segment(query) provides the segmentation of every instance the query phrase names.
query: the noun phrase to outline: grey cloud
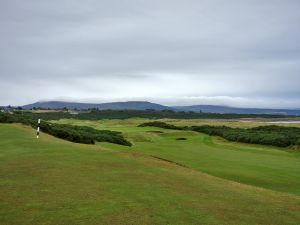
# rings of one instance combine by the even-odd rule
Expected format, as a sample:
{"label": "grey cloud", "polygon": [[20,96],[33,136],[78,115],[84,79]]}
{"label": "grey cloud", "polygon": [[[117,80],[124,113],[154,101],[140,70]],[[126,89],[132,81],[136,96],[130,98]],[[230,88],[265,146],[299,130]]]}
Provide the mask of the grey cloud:
{"label": "grey cloud", "polygon": [[206,101],[219,103],[239,105],[243,102],[265,106],[299,107],[300,92],[298,86],[300,82],[300,32],[298,28],[300,21],[300,2],[295,0],[282,1],[278,0],[266,1],[251,0],[243,1],[234,0],[226,1],[219,0],[157,1],[136,0],[122,1],[100,1],[58,0],[50,1],[26,0],[0,1],[0,95],[0,104],[21,104],[42,99],[66,98],[81,99],[93,99],[97,101],[124,99],[147,99],[172,103],[173,99],[182,104],[190,99],[199,104]]}

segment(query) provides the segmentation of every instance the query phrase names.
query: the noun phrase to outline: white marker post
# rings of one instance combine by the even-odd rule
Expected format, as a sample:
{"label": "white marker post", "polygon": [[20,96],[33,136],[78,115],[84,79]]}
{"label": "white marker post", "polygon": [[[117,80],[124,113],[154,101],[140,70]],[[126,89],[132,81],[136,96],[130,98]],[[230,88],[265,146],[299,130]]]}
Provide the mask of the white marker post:
{"label": "white marker post", "polygon": [[40,126],[40,119],[38,119],[38,123],[37,132],[37,140],[39,138]]}

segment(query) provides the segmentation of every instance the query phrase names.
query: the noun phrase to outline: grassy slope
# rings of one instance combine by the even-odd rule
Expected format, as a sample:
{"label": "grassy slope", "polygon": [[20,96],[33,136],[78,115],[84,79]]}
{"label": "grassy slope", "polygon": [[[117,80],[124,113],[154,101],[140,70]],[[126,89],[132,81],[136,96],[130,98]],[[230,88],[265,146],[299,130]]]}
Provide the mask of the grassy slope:
{"label": "grassy slope", "polygon": [[[92,121],[66,120],[61,120],[60,123],[67,123],[91,126],[101,129],[110,129],[125,132],[125,135],[134,143],[133,150],[173,161],[206,173],[223,178],[239,182],[284,192],[289,192],[295,194],[300,195],[300,152],[279,148],[265,146],[244,144],[225,141],[223,139],[211,137],[206,135],[192,132],[167,130],[150,127],[139,128],[135,126],[143,121],[139,119],[133,120],[108,120],[96,122]],[[179,137],[186,137],[187,141],[175,141]],[[158,130],[165,132],[162,134],[147,132]],[[109,146],[114,149],[127,149],[121,147]]]}
{"label": "grassy slope", "polygon": [[297,224],[300,219],[300,197],[245,185],[210,176],[195,170],[179,166],[150,157],[136,152],[109,150],[117,145],[106,144],[106,147],[77,144],[68,142],[43,134],[39,140],[35,140],[35,130],[21,125],[0,124],[0,224],[10,225],[61,224],[71,225],[84,224],[227,224]]}

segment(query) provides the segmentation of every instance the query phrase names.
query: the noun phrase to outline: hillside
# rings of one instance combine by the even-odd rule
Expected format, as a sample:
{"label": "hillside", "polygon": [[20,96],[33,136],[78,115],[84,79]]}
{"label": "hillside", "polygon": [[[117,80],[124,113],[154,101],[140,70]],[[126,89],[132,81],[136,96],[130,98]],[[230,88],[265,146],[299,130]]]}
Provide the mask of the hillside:
{"label": "hillside", "polygon": [[166,106],[145,101],[133,101],[123,102],[101,103],[78,103],[74,102],[52,101],[46,101],[44,102],[37,102],[35,103],[22,106],[24,109],[41,108],[60,109],[64,108],[71,109],[84,109],[97,108],[101,110],[110,109],[120,110],[123,109],[146,110],[148,109],[159,110],[167,110],[171,108]]}
{"label": "hillside", "polygon": [[102,110],[110,109],[115,110],[121,110],[125,109],[134,110],[156,110],[160,111],[165,110],[181,111],[190,112],[188,111],[196,112],[230,114],[263,114],[286,115],[300,115],[300,109],[274,109],[252,108],[242,108],[222,106],[212,105],[203,105],[181,106],[167,106],[159,104],[143,101],[114,102],[108,103],[79,103],[75,102],[53,101],[46,101],[42,102],[38,102],[22,106],[25,109],[39,108],[50,109],[60,109],[64,108],[71,109],[85,109],[96,108]]}

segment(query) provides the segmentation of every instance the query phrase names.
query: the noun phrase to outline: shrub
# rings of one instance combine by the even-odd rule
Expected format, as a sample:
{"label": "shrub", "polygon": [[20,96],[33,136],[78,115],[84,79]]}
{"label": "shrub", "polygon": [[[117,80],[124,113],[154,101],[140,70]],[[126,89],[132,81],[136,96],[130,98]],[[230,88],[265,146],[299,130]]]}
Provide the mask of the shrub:
{"label": "shrub", "polygon": [[147,122],[139,125],[139,127],[145,127],[150,126],[162,128],[167,129],[184,130],[182,129],[184,128],[173,125],[158,121],[154,121],[152,122]]}

